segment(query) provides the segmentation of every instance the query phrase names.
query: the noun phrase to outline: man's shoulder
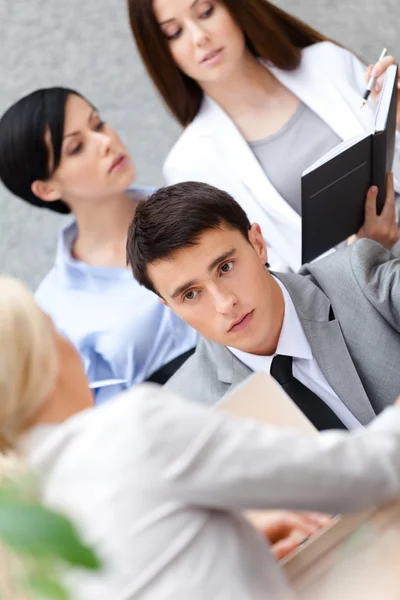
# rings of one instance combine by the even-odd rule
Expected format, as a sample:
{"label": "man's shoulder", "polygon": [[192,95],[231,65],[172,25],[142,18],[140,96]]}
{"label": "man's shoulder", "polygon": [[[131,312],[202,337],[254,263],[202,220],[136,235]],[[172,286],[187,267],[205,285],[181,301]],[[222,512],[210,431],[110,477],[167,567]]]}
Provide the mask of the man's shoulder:
{"label": "man's shoulder", "polygon": [[221,346],[202,338],[199,342],[194,353],[171,378],[164,386],[168,391],[174,392],[185,398],[198,402],[204,405],[212,405],[219,400],[226,390],[226,384],[218,380],[218,373],[217,358],[214,353],[217,347],[221,352],[225,349],[227,353],[230,351]]}
{"label": "man's shoulder", "polygon": [[381,264],[387,263],[396,260],[396,256],[390,251],[377,242],[367,238],[363,238],[358,240],[354,243],[310,264],[304,265],[300,273],[304,275],[311,274],[319,277],[323,276],[330,277],[348,272],[355,276],[360,271],[372,269]]}
{"label": "man's shoulder", "polygon": [[[393,253],[371,239],[360,239],[352,245],[337,251],[313,263],[304,266],[301,271],[301,275],[296,276],[298,280],[304,276],[321,289],[332,302],[349,304],[350,296],[353,302],[357,302],[358,295],[365,296],[367,290],[375,290],[374,294],[382,291],[385,284],[390,285],[394,275],[400,271],[400,261]],[[301,282],[296,280],[295,287],[301,287]]]}

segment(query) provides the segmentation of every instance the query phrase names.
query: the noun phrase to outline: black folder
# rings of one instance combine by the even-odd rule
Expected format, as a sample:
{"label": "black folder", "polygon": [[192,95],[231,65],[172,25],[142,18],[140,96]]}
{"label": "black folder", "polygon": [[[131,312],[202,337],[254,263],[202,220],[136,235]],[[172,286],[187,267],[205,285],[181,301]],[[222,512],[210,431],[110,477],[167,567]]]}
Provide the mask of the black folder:
{"label": "black folder", "polygon": [[397,97],[397,81],[398,65],[391,65],[386,72],[382,90],[376,114],[374,131],[341,143],[308,168],[303,174],[301,182],[302,192],[302,263],[311,261],[357,232],[364,222],[365,201],[368,188],[372,185],[378,186],[377,210],[381,213],[386,195],[386,176],[392,169],[395,144]]}

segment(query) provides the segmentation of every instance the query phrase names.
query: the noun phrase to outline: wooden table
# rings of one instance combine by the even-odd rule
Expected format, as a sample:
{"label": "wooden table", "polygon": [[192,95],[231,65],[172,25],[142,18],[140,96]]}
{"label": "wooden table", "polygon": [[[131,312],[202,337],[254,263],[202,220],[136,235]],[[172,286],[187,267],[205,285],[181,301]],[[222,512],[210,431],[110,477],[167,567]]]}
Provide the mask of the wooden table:
{"label": "wooden table", "polygon": [[303,546],[281,562],[290,581],[300,600],[400,600],[400,503],[396,502],[376,511],[359,515],[342,517],[331,527],[307,542]]}

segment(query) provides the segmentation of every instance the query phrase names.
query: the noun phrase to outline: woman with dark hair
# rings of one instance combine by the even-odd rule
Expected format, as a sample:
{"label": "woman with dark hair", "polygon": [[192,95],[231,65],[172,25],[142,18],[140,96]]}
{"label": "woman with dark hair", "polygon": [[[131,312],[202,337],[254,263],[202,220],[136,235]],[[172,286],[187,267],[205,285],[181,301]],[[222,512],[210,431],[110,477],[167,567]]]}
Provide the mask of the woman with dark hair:
{"label": "woman with dark hair", "polygon": [[24,97],[11,107],[0,120],[0,179],[11,192],[29,204],[64,214],[72,213],[75,219],[61,232],[55,265],[40,285],[36,294],[37,301],[53,319],[56,325],[77,347],[83,359],[91,385],[96,391],[96,398],[99,403],[121,390],[151,377],[162,384],[196,344],[197,334],[160,303],[156,295],[139,286],[126,266],[126,244],[127,232],[137,205],[152,190],[130,186],[135,178],[135,168],[125,147],[115,130],[102,120],[97,109],[76,91],[63,88],[50,88],[36,91]]}
{"label": "woman with dark hair", "polygon": [[[128,0],[131,27],[141,55],[149,74],[174,116],[185,129],[165,161],[164,173],[167,184],[191,180],[201,181],[226,190],[241,203],[251,221],[261,224],[268,244],[271,267],[296,271],[301,265],[301,173],[312,163],[343,140],[371,130],[374,122],[374,110],[371,101],[360,111],[360,104],[366,83],[372,71],[379,77],[372,98],[377,99],[382,83],[381,75],[394,60],[390,55],[367,69],[357,57],[300,21],[264,0]],[[387,225],[376,215],[372,227],[361,231],[359,235],[372,236],[389,248],[398,238],[386,234]],[[394,164],[394,172],[400,180],[400,173]]]}

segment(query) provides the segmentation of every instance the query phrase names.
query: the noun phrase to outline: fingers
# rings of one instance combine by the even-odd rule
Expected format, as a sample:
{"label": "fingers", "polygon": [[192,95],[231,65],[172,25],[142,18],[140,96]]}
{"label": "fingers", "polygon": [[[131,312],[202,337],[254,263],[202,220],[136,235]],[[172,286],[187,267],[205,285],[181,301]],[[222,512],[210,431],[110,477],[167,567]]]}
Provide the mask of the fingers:
{"label": "fingers", "polygon": [[399,230],[396,220],[394,182],[392,174],[388,174],[387,181],[385,202],[381,214],[377,215],[376,209],[377,187],[373,185],[368,191],[365,206],[365,220],[363,225],[356,236],[368,238],[376,241],[390,250],[400,237]]}
{"label": "fingers", "polygon": [[371,71],[371,75],[375,78],[377,78],[384,74],[384,73],[390,65],[395,64],[396,62],[394,58],[395,57],[388,55],[390,56],[386,56],[380,60],[374,65],[372,70]]}
{"label": "fingers", "polygon": [[300,546],[300,541],[295,538],[288,537],[274,544],[271,548],[271,550],[276,560],[279,560],[283,558],[288,554],[295,549]]}
{"label": "fingers", "polygon": [[395,199],[394,180],[393,173],[388,173],[386,183],[386,196],[384,205],[381,214],[382,217],[387,218],[391,221],[395,221]]}
{"label": "fingers", "polygon": [[265,536],[266,535],[272,544],[274,543],[296,532],[297,532],[305,536],[313,535],[323,525],[315,518],[304,518],[302,515],[290,512],[286,513],[282,512],[280,516],[275,518],[273,522],[269,523],[265,528],[262,528]]}
{"label": "fingers", "polygon": [[365,207],[365,223],[373,219],[377,216],[377,209],[376,202],[377,198],[378,190],[377,186],[371,186],[368,190],[366,198]]}
{"label": "fingers", "polygon": [[384,78],[383,76],[388,67],[393,64],[397,64],[393,56],[387,56],[372,65],[369,65],[365,75],[366,81],[367,83],[371,77],[374,77],[376,80],[374,87],[372,91],[372,95],[376,98],[377,94],[381,91],[383,84]]}
{"label": "fingers", "polygon": [[301,512],[297,514],[299,514],[302,519],[310,523],[320,527],[326,526],[331,521],[332,517],[329,515],[324,514],[315,512]]}
{"label": "fingers", "polygon": [[374,65],[372,64],[370,64],[367,69],[366,73],[365,74],[365,80],[367,84],[372,75],[372,70],[374,67]]}
{"label": "fingers", "polygon": [[373,90],[376,93],[374,94],[379,94],[382,89],[384,80],[384,76],[382,75],[376,79],[376,81]]}

